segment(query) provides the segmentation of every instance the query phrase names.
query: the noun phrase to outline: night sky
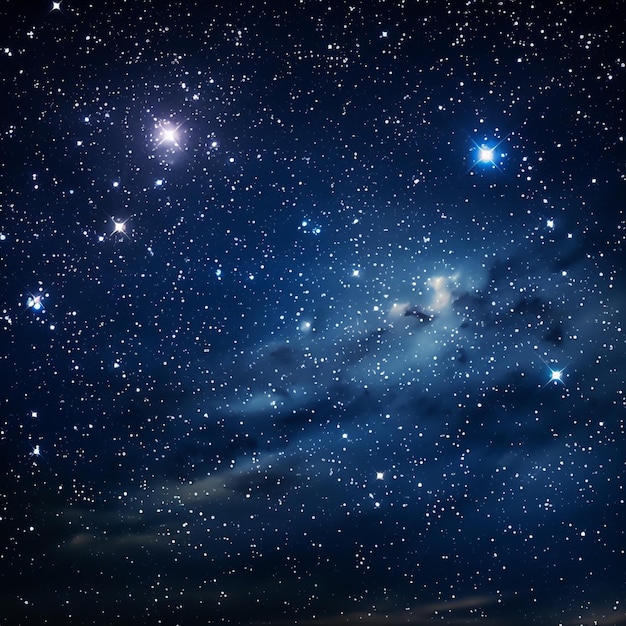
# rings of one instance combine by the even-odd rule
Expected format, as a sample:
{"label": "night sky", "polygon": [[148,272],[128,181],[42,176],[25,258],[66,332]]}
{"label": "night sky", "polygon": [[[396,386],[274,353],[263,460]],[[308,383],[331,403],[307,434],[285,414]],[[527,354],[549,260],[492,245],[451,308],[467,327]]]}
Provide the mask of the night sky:
{"label": "night sky", "polygon": [[176,2],[14,0],[0,7],[0,619],[3,624],[229,624],[283,626],[470,624],[564,626],[626,624],[626,279],[626,149],[623,105],[626,52],[622,2],[339,0]]}

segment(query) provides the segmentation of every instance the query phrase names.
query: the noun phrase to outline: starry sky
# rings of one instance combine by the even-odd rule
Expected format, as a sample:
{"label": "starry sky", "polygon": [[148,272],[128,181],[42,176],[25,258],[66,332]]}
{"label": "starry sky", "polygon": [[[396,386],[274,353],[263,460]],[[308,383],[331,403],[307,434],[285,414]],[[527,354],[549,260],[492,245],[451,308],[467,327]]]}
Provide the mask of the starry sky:
{"label": "starry sky", "polygon": [[0,601],[3,624],[242,624],[275,626],[361,624],[626,625],[625,239],[624,43],[623,2],[340,0],[174,2],[47,0],[3,3],[0,9]]}

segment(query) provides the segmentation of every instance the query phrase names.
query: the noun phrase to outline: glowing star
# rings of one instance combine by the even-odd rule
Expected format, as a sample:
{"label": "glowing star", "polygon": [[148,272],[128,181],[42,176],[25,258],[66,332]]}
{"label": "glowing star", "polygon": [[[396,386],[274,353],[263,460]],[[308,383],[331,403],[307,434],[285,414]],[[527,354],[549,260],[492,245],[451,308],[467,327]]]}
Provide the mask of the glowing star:
{"label": "glowing star", "polygon": [[49,295],[42,289],[44,288],[39,288],[37,293],[27,293],[26,308],[31,309],[36,312],[45,311],[44,300]]}
{"label": "glowing star", "polygon": [[565,384],[563,381],[563,373],[565,368],[564,368],[560,370],[550,370],[550,381],[556,383],[554,384],[562,383],[560,384]]}
{"label": "glowing star", "polygon": [[36,311],[39,311],[43,309],[43,295],[38,295],[34,296],[30,295],[27,300],[27,308],[31,308]]}
{"label": "glowing star", "polygon": [[565,385],[564,379],[564,373],[567,366],[559,369],[555,368],[551,365],[542,357],[538,354],[539,357],[542,361],[547,367],[549,371],[549,380],[542,386],[544,387],[552,382],[556,385],[560,383]]}
{"label": "glowing star", "polygon": [[40,457],[42,453],[41,452],[40,446],[41,445],[37,444],[35,446],[31,446],[32,450],[29,454],[30,457]]}
{"label": "glowing star", "polygon": [[484,163],[493,163],[494,157],[494,149],[486,147],[487,146],[482,146],[479,150],[479,160]]}
{"label": "glowing star", "polygon": [[166,141],[170,143],[175,143],[176,141],[176,130],[172,128],[168,128],[163,130],[163,135],[164,141]]}
{"label": "glowing star", "polygon": [[487,143],[487,138],[484,139],[484,143],[479,144],[475,141],[471,140],[474,146],[475,154],[476,154],[475,159],[468,170],[468,172],[478,165],[489,166],[501,170],[497,162],[505,157],[505,153],[499,151],[498,149],[503,142],[507,140],[510,135],[510,133],[494,145]]}
{"label": "glowing star", "polygon": [[111,216],[111,220],[113,224],[113,230],[110,234],[110,236],[119,235],[130,239],[130,238],[127,232],[127,225],[129,218],[123,221],[117,220]]}
{"label": "glowing star", "polygon": [[53,11],[57,11],[61,12],[61,1],[53,1],[52,4],[51,12]]}
{"label": "glowing star", "polygon": [[376,472],[376,479],[379,480],[383,480],[384,478],[384,472]]}
{"label": "glowing star", "polygon": [[183,123],[173,126],[168,123],[160,123],[157,127],[160,131],[160,137],[157,143],[157,147],[166,144],[175,148],[180,149],[178,133],[179,129],[182,127]]}

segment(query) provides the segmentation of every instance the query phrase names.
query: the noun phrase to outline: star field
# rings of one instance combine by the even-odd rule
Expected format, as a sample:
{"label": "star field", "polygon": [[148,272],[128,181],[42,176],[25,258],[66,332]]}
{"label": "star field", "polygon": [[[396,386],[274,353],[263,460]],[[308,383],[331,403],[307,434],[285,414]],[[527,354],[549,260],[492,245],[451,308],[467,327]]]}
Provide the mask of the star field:
{"label": "star field", "polygon": [[421,624],[626,625],[624,483],[626,458],[624,216],[624,33],[618,3],[408,2],[127,2],[8,3],[1,9],[0,256],[2,261],[0,367],[0,530],[1,620],[7,624],[244,624],[256,625]]}

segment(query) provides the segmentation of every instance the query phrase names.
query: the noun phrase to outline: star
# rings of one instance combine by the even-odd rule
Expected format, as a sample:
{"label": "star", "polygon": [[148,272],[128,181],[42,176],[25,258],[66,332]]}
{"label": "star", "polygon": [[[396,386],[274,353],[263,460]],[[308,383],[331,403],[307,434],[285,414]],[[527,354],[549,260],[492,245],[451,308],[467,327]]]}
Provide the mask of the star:
{"label": "star", "polygon": [[130,238],[127,232],[127,225],[129,218],[125,220],[118,220],[112,217],[110,218],[113,223],[113,230],[110,234],[110,236],[119,235],[128,238],[130,241]]}
{"label": "star", "polygon": [[484,163],[493,163],[494,155],[494,149],[486,146],[482,146],[479,151],[479,160]]}
{"label": "star", "polygon": [[174,148],[180,149],[179,136],[178,132],[182,126],[184,122],[174,126],[168,122],[162,122],[157,125],[157,128],[160,132],[156,147],[159,147],[164,144],[168,145]]}
{"label": "star", "polygon": [[170,143],[175,143],[176,141],[176,129],[171,128],[167,128],[163,130],[163,135],[164,141],[166,141]]}
{"label": "star", "polygon": [[476,150],[477,155],[468,172],[479,164],[486,166],[491,166],[500,170],[500,168],[497,162],[502,160],[506,155],[504,152],[500,152],[498,149],[503,142],[507,140],[511,133],[509,134],[495,144],[495,145],[485,137],[482,143],[478,144],[475,140],[471,140],[474,146],[471,150]]}
{"label": "star", "polygon": [[27,307],[32,309],[36,311],[43,309],[43,302],[42,304],[43,296],[41,295],[37,295],[35,296],[30,296],[27,300]]}
{"label": "star", "polygon": [[53,11],[57,11],[61,12],[61,1],[53,1],[52,4],[51,12]]}
{"label": "star", "polygon": [[562,379],[562,371],[560,370],[552,370],[551,373],[551,380],[554,381],[561,381]]}
{"label": "star", "polygon": [[39,288],[38,292],[34,294],[29,292],[26,302],[26,308],[31,309],[36,312],[45,311],[44,300],[49,295],[42,289],[44,288]]}
{"label": "star", "polygon": [[555,385],[559,383],[565,385],[563,380],[564,372],[567,367],[567,365],[564,367],[559,369],[554,367],[550,364],[539,354],[536,354],[547,367],[549,371],[549,380],[542,386],[544,387],[552,381]]}

